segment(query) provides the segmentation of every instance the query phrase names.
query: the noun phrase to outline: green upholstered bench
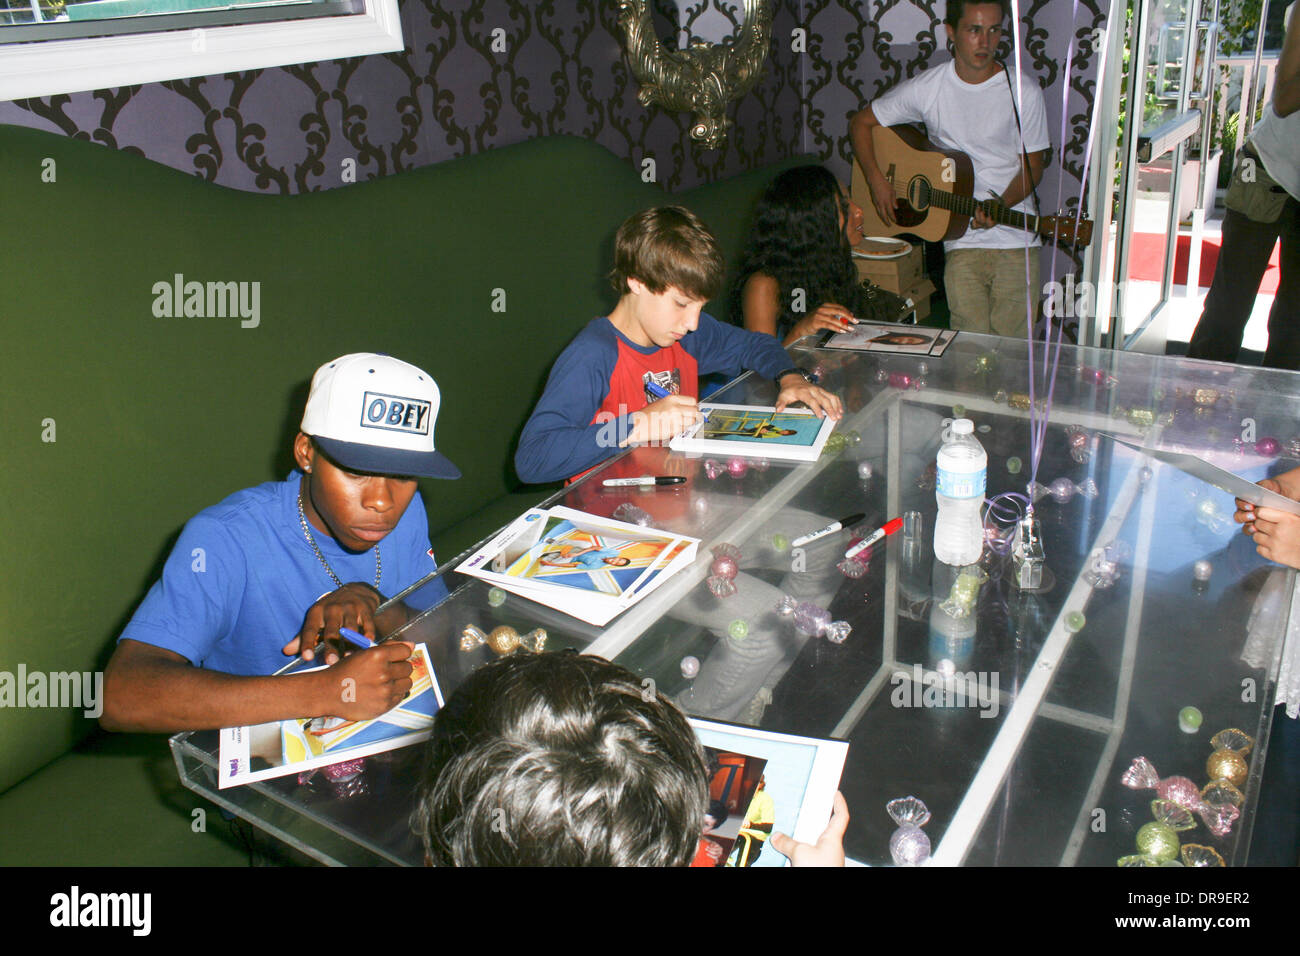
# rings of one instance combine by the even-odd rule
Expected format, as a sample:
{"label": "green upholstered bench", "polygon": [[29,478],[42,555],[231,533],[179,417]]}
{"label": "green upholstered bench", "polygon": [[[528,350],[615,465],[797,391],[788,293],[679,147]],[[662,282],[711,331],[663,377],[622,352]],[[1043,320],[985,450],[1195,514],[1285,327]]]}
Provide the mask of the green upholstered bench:
{"label": "green upholstered bench", "polygon": [[[670,197],[626,162],[581,139],[552,137],[334,190],[287,197],[232,191],[124,152],[38,131],[0,125],[0,217],[8,237],[3,295],[6,341],[0,352],[4,421],[0,482],[9,518],[0,548],[0,604],[8,610],[0,641],[0,672],[98,672],[187,518],[233,491],[284,475],[311,371],[330,357],[364,349],[391,353],[428,369],[443,389],[436,443],[466,475],[460,482],[422,482],[436,554],[448,560],[550,492],[517,483],[512,449],[556,355],[586,321],[608,309],[612,237],[620,220],[640,208],[672,200],[693,207],[716,231],[731,262],[740,252],[750,208],[779,165]],[[213,838],[215,813],[207,806],[208,834],[196,834],[192,812],[202,802],[177,786],[164,738],[104,736],[78,709],[0,707],[0,864],[244,863],[243,850]],[[179,275],[185,283],[245,283],[245,313],[203,299],[203,315],[178,315],[166,293]]]}

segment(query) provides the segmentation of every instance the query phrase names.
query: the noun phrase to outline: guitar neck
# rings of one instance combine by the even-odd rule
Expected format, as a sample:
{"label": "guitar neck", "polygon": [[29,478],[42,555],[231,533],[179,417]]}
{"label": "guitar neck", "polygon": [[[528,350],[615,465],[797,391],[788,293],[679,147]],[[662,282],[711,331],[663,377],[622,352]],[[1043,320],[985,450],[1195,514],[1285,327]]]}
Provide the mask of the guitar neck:
{"label": "guitar neck", "polygon": [[[971,196],[957,195],[931,187],[930,196],[931,204],[963,216],[973,217],[980,204]],[[1030,231],[1036,233],[1040,232],[1040,217],[1035,215],[1027,215],[999,203],[985,210],[996,224],[1005,225],[1017,228],[1025,228],[1027,224]]]}

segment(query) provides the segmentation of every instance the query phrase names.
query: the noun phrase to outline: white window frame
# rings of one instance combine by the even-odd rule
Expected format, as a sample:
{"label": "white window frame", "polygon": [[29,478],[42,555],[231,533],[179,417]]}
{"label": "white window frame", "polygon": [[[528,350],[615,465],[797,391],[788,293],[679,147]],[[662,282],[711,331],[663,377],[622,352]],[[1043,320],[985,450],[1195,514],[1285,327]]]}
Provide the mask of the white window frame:
{"label": "white window frame", "polygon": [[397,0],[365,0],[365,12],[360,14],[87,38],[37,41],[0,46],[0,100],[22,99],[311,62],[402,50],[403,44]]}

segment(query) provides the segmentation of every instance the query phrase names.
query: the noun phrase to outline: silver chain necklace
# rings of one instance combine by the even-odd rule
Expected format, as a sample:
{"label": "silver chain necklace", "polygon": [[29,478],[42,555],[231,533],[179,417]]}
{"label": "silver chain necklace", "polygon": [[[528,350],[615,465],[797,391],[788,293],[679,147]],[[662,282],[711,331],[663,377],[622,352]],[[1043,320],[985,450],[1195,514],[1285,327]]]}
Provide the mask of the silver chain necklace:
{"label": "silver chain necklace", "polygon": [[[310,529],[305,516],[303,501],[303,488],[301,484],[297,500],[297,507],[300,523],[306,540],[326,572],[335,583],[337,588],[343,588],[343,583],[332,569],[319,547]],[[375,579],[373,587],[377,591],[381,580],[382,570],[379,547],[377,543],[374,549],[376,566]]]}

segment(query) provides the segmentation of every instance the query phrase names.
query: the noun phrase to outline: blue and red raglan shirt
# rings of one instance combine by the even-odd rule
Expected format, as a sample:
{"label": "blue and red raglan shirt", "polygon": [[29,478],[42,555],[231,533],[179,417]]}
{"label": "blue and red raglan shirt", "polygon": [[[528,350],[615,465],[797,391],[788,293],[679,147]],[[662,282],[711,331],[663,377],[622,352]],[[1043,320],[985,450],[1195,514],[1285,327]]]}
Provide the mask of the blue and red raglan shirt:
{"label": "blue and red raglan shirt", "polygon": [[696,329],[668,348],[632,344],[605,316],[592,320],[564,350],[555,363],[542,396],[524,428],[514,461],[521,481],[540,484],[575,477],[619,451],[619,443],[631,432],[630,416],[655,400],[646,390],[646,383],[652,380],[670,392],[698,398],[698,377],[716,372],[735,374],[746,368],[770,378],[794,365],[776,338],[725,324],[702,312]]}

